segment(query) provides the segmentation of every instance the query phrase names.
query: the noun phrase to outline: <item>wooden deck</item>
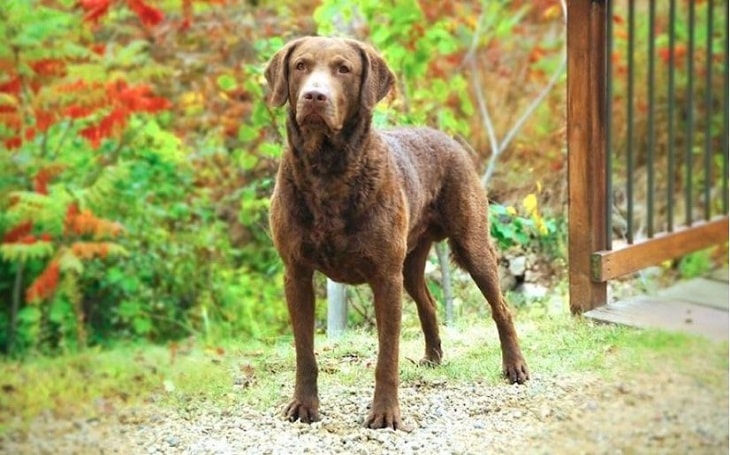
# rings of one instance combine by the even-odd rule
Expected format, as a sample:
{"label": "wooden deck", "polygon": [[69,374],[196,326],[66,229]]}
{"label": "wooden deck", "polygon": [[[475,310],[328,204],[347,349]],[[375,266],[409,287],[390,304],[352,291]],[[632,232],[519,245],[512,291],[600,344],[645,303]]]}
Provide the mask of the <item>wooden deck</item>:
{"label": "wooden deck", "polygon": [[585,313],[585,316],[595,320],[638,327],[648,327],[699,334],[718,341],[728,340],[729,323],[728,302],[729,295],[728,270],[726,269],[714,273],[705,278],[699,278],[681,282],[654,295],[645,295],[633,297],[599,307]]}

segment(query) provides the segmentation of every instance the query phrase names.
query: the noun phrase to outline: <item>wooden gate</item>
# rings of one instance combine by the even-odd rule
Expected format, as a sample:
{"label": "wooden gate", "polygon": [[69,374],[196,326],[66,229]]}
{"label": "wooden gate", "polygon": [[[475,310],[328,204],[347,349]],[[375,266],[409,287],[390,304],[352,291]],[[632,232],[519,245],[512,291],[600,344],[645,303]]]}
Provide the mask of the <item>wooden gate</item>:
{"label": "wooden gate", "polygon": [[728,2],[724,0],[691,1],[619,0],[573,0],[568,2],[568,101],[569,283],[571,312],[581,313],[607,303],[607,282],[622,275],[728,241]]}

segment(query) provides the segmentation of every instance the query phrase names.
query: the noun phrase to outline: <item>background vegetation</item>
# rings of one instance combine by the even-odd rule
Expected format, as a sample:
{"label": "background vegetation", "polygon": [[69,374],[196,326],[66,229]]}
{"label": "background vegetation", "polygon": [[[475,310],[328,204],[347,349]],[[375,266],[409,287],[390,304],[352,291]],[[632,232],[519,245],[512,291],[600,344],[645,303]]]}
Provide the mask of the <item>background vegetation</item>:
{"label": "background vegetation", "polygon": [[[138,340],[160,342],[194,337],[210,342],[229,338],[266,340],[285,332],[288,323],[281,287],[281,266],[267,233],[268,200],[283,142],[283,110],[271,110],[264,102],[263,68],[268,58],[288,39],[307,34],[344,34],[374,43],[398,75],[398,91],[377,108],[376,123],[431,124],[457,136],[471,150],[492,198],[492,233],[502,250],[529,251],[544,280],[560,280],[564,254],[565,94],[563,89],[545,90],[564,81],[564,14],[559,0],[480,2],[398,0],[394,2],[325,0],[289,2],[204,0],[42,0],[8,3],[0,12],[0,353],[17,357],[30,353],[57,353]],[[367,322],[368,314],[353,312],[353,323]],[[625,48],[617,44],[615,58],[620,61]],[[617,126],[623,122],[620,111],[614,115]],[[485,311],[477,304],[464,311]],[[618,33],[624,17],[617,12]]]}

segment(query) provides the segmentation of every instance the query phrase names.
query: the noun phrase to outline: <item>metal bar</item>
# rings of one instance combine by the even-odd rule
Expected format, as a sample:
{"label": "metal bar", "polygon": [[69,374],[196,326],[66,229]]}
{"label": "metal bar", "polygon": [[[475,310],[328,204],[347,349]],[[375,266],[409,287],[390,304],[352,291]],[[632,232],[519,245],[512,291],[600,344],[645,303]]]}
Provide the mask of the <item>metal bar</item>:
{"label": "metal bar", "polygon": [[613,38],[613,2],[609,0],[606,5],[606,32],[605,36],[606,42],[605,69],[605,104],[606,108],[605,119],[605,181],[605,190],[606,200],[604,217],[605,223],[606,247],[608,250],[612,249],[613,231],[613,163],[612,140],[612,120],[613,98],[613,79],[612,75],[613,67],[612,62],[614,41]]}
{"label": "metal bar", "polygon": [[607,283],[596,283],[591,280],[591,253],[606,249],[607,236],[605,231],[606,197],[605,141],[606,17],[606,1],[568,1],[567,40],[568,47],[567,110],[568,154],[569,283],[570,308],[574,314],[586,311],[606,303]]}
{"label": "metal bar", "polygon": [[667,95],[668,105],[668,139],[667,182],[667,232],[672,232],[674,224],[674,191],[675,169],[675,130],[674,126],[675,116],[675,60],[676,32],[675,28],[676,16],[676,0],[670,0],[669,17],[669,60],[668,91]]}
{"label": "metal bar", "polygon": [[709,220],[711,216],[712,212],[711,189],[712,185],[712,113],[712,78],[713,24],[713,0],[708,0],[707,5],[707,22],[705,68],[705,133],[704,156],[704,219]]}
{"label": "metal bar", "polygon": [[723,156],[723,171],[722,175],[723,183],[722,209],[724,214],[728,215],[729,199],[729,190],[728,186],[729,174],[729,156],[728,129],[730,105],[730,71],[729,67],[730,37],[730,6],[729,2],[725,1],[725,24],[724,28],[725,32],[724,49],[724,77],[723,104],[724,104],[722,125],[723,131],[721,144]]}
{"label": "metal bar", "polygon": [[633,186],[634,174],[634,75],[635,19],[635,1],[629,1],[628,22],[628,48],[627,52],[628,66],[627,97],[626,103],[627,109],[627,155],[626,153],[627,165],[626,193],[627,209],[626,218],[627,226],[626,239],[629,244],[633,244],[634,231],[633,224],[634,190]]}
{"label": "metal bar", "polygon": [[689,227],[681,227],[672,233],[662,233],[650,239],[612,251],[600,251],[593,254],[591,258],[592,268],[592,277],[595,281],[604,282],[660,263],[666,260],[683,256],[689,253],[727,242],[728,238],[728,217],[724,216],[708,221],[700,221]]}
{"label": "metal bar", "polygon": [[685,146],[685,211],[685,224],[689,227],[692,223],[692,213],[693,203],[692,199],[693,175],[693,157],[692,155],[694,143],[694,57],[695,35],[695,0],[689,1],[689,37],[687,49],[687,97],[686,104],[687,116]]}
{"label": "metal bar", "polygon": [[647,150],[647,235],[651,239],[654,235],[654,213],[655,191],[655,146],[656,142],[655,121],[655,64],[656,60],[655,47],[655,29],[656,7],[655,0],[650,0],[649,9],[649,27],[648,48],[649,58],[648,79],[647,83],[648,87],[648,104],[647,133],[648,137]]}

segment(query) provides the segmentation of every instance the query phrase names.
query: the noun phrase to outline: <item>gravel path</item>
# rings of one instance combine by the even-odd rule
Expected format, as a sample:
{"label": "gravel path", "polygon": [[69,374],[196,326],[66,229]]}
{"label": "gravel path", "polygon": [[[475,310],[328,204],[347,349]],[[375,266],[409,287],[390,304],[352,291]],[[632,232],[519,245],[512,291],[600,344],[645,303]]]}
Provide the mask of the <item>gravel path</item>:
{"label": "gravel path", "polygon": [[286,422],[277,411],[260,412],[247,407],[220,409],[213,403],[197,404],[192,412],[178,411],[155,404],[117,410],[104,416],[86,420],[62,421],[46,416],[37,419],[26,433],[13,433],[0,440],[0,452],[11,454],[268,454],[331,453],[364,454],[391,453],[405,454],[562,453],[667,453],[728,454],[728,388],[706,385],[697,379],[671,372],[657,376],[638,375],[625,379],[605,380],[590,374],[536,377],[523,386],[513,385],[488,386],[446,382],[402,384],[401,393],[402,413],[410,431],[368,430],[361,427],[361,419],[366,413],[372,391],[358,388],[330,388],[321,391],[323,421],[310,425]]}

